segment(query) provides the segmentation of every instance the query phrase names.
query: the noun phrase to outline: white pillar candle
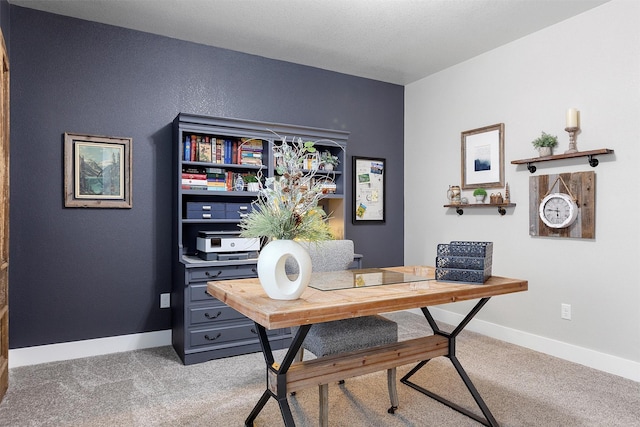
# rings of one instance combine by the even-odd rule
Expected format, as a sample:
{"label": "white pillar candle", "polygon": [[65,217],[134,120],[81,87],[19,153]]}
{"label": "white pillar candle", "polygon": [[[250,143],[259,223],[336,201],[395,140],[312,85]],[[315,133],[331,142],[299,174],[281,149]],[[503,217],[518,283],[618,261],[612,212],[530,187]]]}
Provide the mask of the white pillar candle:
{"label": "white pillar candle", "polygon": [[570,108],[567,110],[566,117],[566,127],[569,128],[578,127],[578,111],[574,108]]}

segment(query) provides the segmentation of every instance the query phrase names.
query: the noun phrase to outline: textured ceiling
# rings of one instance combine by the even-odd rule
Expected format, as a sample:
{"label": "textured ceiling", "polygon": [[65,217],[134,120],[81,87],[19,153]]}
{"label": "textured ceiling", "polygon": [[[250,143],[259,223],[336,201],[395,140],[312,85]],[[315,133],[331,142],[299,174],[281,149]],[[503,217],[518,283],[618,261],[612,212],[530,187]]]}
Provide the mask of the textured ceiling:
{"label": "textured ceiling", "polygon": [[142,31],[233,50],[402,85],[410,83],[605,3],[610,0],[8,0],[11,4]]}

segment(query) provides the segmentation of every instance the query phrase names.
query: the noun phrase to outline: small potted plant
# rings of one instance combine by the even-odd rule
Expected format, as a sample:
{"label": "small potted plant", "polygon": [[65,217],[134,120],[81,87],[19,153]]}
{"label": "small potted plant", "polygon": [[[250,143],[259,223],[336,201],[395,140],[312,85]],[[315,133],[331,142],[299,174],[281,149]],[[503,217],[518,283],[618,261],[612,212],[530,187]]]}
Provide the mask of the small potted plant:
{"label": "small potted plant", "polygon": [[556,146],[558,142],[557,137],[549,134],[543,131],[541,134],[541,136],[532,141],[532,145],[538,150],[540,157],[549,156],[552,154],[552,148]]}
{"label": "small potted plant", "polygon": [[331,171],[339,165],[339,158],[331,153],[330,151],[326,150],[321,153],[320,159],[320,163],[323,169],[327,171]]}
{"label": "small potted plant", "polygon": [[260,187],[260,185],[257,176],[253,174],[247,174],[244,178],[244,180],[247,184],[247,191],[254,192],[255,192],[259,191]]}
{"label": "small potted plant", "polygon": [[478,203],[484,203],[487,193],[485,189],[481,188],[478,188],[474,190],[473,195]]}

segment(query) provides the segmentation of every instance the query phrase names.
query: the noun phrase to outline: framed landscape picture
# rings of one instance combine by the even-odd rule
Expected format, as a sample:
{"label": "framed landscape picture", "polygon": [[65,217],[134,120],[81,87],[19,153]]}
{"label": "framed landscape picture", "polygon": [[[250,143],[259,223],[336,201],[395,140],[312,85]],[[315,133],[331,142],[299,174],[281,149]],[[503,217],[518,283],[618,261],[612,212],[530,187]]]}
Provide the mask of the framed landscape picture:
{"label": "framed landscape picture", "polygon": [[65,207],[112,208],[132,208],[131,190],[132,186],[131,170],[132,162],[131,152],[132,138],[125,138],[64,133],[64,179]]}
{"label": "framed landscape picture", "polygon": [[504,187],[504,123],[493,125],[467,131],[461,132],[461,186],[463,190],[479,188],[497,188]]}

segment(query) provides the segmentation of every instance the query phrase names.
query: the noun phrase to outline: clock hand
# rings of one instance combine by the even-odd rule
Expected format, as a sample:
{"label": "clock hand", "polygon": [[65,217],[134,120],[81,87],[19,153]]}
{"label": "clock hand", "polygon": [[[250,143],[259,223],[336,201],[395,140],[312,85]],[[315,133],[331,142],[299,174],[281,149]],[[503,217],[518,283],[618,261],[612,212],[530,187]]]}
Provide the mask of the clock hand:
{"label": "clock hand", "polygon": [[555,209],[547,209],[547,211],[554,212],[555,212],[557,217],[559,217],[559,209],[557,208]]}

